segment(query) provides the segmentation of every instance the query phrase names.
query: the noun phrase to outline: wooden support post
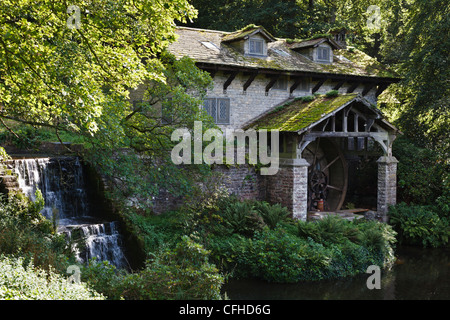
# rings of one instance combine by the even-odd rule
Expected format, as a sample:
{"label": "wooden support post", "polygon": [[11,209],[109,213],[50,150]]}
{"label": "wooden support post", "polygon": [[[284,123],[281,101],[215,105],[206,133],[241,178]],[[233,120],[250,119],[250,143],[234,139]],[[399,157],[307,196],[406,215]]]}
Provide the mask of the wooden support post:
{"label": "wooden support post", "polygon": [[345,109],[343,110],[342,125],[342,130],[343,132],[347,132],[348,115]]}

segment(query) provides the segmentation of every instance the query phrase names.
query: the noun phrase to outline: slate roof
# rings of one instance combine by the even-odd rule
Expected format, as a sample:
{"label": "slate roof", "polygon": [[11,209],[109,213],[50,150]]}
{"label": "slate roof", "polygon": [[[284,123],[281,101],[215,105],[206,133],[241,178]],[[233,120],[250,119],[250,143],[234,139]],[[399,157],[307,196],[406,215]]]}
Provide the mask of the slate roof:
{"label": "slate roof", "polygon": [[299,49],[303,48],[314,47],[324,42],[329,42],[332,47],[336,49],[342,49],[334,40],[325,38],[315,38],[317,39],[313,39],[301,41],[295,41],[291,44],[289,45],[290,49]]}
{"label": "slate roof", "polygon": [[[289,43],[284,39],[274,38],[275,41],[267,42],[268,48],[268,56],[263,58],[244,55],[223,39],[230,40],[234,33],[213,30],[199,29],[184,27],[177,27],[176,33],[178,36],[178,40],[169,45],[168,50],[178,58],[189,56],[198,63],[212,65],[234,67],[259,70],[275,70],[287,73],[292,72],[315,73],[382,78],[398,78],[395,74],[380,64],[377,60],[354,48],[340,49],[334,50],[334,60],[332,64],[325,64],[317,63],[290,48],[294,45],[298,46],[302,42]],[[238,34],[236,38],[241,38],[242,34]],[[244,32],[252,32],[250,29]]]}

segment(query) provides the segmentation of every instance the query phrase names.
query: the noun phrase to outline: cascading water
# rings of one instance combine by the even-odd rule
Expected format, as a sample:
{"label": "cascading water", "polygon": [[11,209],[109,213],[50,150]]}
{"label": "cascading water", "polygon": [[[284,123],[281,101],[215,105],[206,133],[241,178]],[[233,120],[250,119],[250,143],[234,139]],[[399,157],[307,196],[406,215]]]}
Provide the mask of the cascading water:
{"label": "cascading water", "polygon": [[89,204],[86,186],[83,175],[83,168],[77,157],[63,157],[59,158],[46,158],[18,159],[12,161],[12,168],[18,176],[20,189],[34,201],[36,190],[40,189],[45,200],[45,206],[42,213],[47,219],[55,219],[58,223],[58,232],[64,233],[72,239],[83,238],[86,247],[77,249],[77,257],[80,263],[86,262],[90,259],[95,257],[100,261],[107,260],[119,268],[127,267],[127,262],[122,247],[122,237],[118,231],[116,222],[105,222],[93,216],[94,210]]}

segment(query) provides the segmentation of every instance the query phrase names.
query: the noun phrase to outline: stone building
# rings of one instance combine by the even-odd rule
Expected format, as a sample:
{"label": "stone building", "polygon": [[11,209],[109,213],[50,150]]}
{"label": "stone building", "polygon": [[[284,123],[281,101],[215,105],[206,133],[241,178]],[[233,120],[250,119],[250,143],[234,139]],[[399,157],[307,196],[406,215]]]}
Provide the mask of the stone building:
{"label": "stone building", "polygon": [[[275,176],[255,177],[257,194],[261,195],[262,187],[265,200],[283,204],[291,210],[295,218],[306,219],[308,212],[317,210],[334,211],[341,209],[348,189],[349,174],[348,155],[357,157],[378,152],[377,215],[385,216],[388,206],[396,201],[396,160],[392,155],[392,144],[399,131],[384,119],[382,114],[377,108],[377,98],[390,84],[399,81],[397,77],[374,59],[360,51],[345,44],[344,34],[340,33],[334,36],[292,41],[276,38],[262,27],[253,25],[235,32],[227,32],[181,27],[177,28],[178,40],[169,46],[169,51],[178,58],[188,56],[195,60],[198,67],[210,73],[214,81],[214,88],[209,91],[203,106],[221,129],[255,129],[280,130],[280,170]],[[239,179],[245,179],[241,171]]]}

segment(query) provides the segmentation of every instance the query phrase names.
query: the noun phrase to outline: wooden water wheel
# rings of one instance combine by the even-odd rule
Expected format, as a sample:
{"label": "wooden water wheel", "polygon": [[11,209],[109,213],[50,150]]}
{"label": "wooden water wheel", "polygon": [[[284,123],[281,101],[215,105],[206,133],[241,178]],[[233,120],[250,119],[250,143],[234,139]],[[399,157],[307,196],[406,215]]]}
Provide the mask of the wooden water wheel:
{"label": "wooden water wheel", "polygon": [[308,173],[308,206],[309,210],[317,210],[318,202],[321,198],[324,202],[324,211],[336,211],[340,209],[344,202],[347,190],[348,180],[348,173],[347,162],[341,150],[331,140],[324,138],[318,138],[309,144],[304,150],[302,154],[302,158],[306,159],[310,165]]}

